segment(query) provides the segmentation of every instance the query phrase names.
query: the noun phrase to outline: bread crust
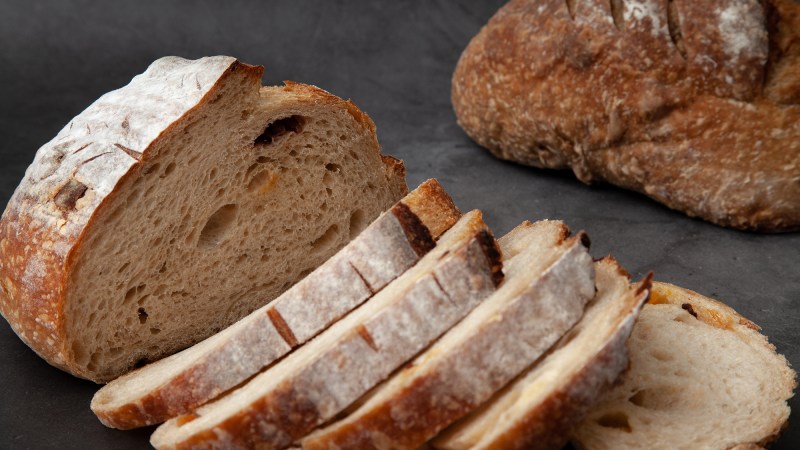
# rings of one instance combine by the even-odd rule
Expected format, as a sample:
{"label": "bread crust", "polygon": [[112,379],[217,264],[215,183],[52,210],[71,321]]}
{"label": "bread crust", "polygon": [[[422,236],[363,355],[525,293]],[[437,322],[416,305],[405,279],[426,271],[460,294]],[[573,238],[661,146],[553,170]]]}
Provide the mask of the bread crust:
{"label": "bread crust", "polygon": [[542,168],[571,169],[582,182],[603,181],[643,193],[669,207],[726,227],[767,232],[791,231],[800,228],[800,58],[800,4],[786,0],[663,1],[621,2],[616,21],[608,1],[513,0],[498,11],[464,51],[453,76],[452,100],[459,123],[474,140],[500,158]]}
{"label": "bread crust", "polygon": [[[344,448],[373,449],[416,449],[441,430],[481,404],[535,360],[580,318],[586,301],[594,295],[593,264],[579,236],[561,245],[566,249],[541,273],[516,273],[520,277],[530,280],[522,291],[510,295],[500,307],[476,325],[469,335],[449,348],[435,345],[412,362],[409,368],[396,374],[388,383],[397,387],[378,401],[369,401],[339,423],[334,423],[304,439],[302,443],[304,449],[313,450]],[[548,258],[543,253],[528,258]]]}
{"label": "bread crust", "polygon": [[[240,79],[243,88],[257,98],[263,67],[244,64],[231,57],[217,56],[191,61],[175,57],[160,58],[127,86],[104,95],[71,121],[56,137],[41,148],[9,202],[0,222],[0,312],[23,341],[49,363],[74,375],[98,382],[108,381],[108,375],[101,376],[76,363],[66,330],[65,297],[76,257],[83,245],[85,232],[120,193],[115,188],[141,175],[144,165],[156,155],[160,138],[185,123],[197,109],[214,100],[223,85],[233,78]],[[307,97],[311,101],[342,105],[374,136],[374,123],[354,105],[315,87],[289,82],[282,89]],[[387,178],[400,176],[405,171],[397,160],[385,165]],[[405,181],[391,178],[390,187],[398,198],[406,193]]]}

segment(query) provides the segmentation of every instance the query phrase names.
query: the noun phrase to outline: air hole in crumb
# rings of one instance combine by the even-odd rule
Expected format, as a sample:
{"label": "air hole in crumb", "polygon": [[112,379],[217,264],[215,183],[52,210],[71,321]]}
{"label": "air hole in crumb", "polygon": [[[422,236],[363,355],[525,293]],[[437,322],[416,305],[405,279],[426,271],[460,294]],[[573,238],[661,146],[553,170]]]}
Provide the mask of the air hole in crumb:
{"label": "air hole in crumb", "polygon": [[276,120],[268,125],[262,134],[257,137],[254,142],[256,144],[271,144],[274,140],[291,132],[294,133],[301,133],[306,122],[306,118],[299,115],[292,115],[292,116]]}
{"label": "air hole in crumb", "polygon": [[126,262],[118,269],[117,273],[122,273],[128,266],[129,268],[130,262]]}
{"label": "air hole in crumb", "polygon": [[264,194],[272,190],[278,178],[268,170],[263,170],[252,177],[247,186],[248,193],[259,193]]}
{"label": "air hole in crumb", "polygon": [[164,170],[162,177],[168,176],[169,175],[173,172],[176,167],[176,163],[172,162],[173,163],[168,164],[166,168]]}
{"label": "air hole in crumb", "polygon": [[325,165],[325,169],[330,172],[339,173],[341,170],[341,166],[337,164],[333,163],[329,163]]}
{"label": "air hole in crumb", "polygon": [[364,211],[360,209],[357,209],[351,213],[349,223],[349,235],[351,240],[356,236],[366,227],[367,223]]}
{"label": "air hole in crumb", "polygon": [[621,412],[612,412],[604,415],[597,419],[596,418],[596,423],[602,427],[607,428],[611,428],[618,429],[622,431],[630,433],[632,429],[629,423],[628,417],[625,413]]}
{"label": "air hole in crumb", "polygon": [[330,173],[326,171],[323,176],[323,183],[326,187],[330,187],[333,183],[333,177]]}
{"label": "air hole in crumb", "polygon": [[148,316],[147,312],[144,308],[140,307],[139,309],[138,307],[137,313],[140,324],[144,324],[147,322]]}
{"label": "air hole in crumb", "polygon": [[148,360],[145,358],[141,358],[134,363],[133,368],[140,368],[148,364]]}
{"label": "air hole in crumb", "polygon": [[643,389],[638,391],[628,399],[629,402],[640,407],[653,410],[664,410],[671,409],[679,400],[683,390],[670,386],[662,386],[658,387]]}
{"label": "air hole in crumb", "polygon": [[355,152],[351,150],[349,152],[350,157],[357,161],[359,160],[359,155]]}
{"label": "air hole in crumb", "polygon": [[331,196],[332,194],[332,189],[328,188],[325,189],[327,196]]}
{"label": "air hole in crumb", "polygon": [[312,251],[317,252],[325,250],[331,247],[336,241],[338,236],[339,230],[337,224],[333,224],[318,238],[311,243]]}
{"label": "air hole in crumb", "polygon": [[146,284],[140,284],[129,289],[126,293],[123,301],[123,305],[131,303],[138,295],[141,292],[146,288]]}
{"label": "air hole in crumb", "polygon": [[264,156],[259,156],[256,160],[257,163],[262,164],[266,163],[271,161],[271,158]]}
{"label": "air hole in crumb", "polygon": [[221,207],[209,217],[201,232],[198,241],[198,247],[205,248],[215,247],[222,242],[232,227],[237,217],[238,209],[238,205],[234,204],[229,204]]}
{"label": "air hole in crumb", "polygon": [[674,355],[665,351],[657,349],[655,349],[650,352],[651,356],[657,360],[664,362],[669,362],[674,360]]}
{"label": "air hole in crumb", "polygon": [[213,180],[216,178],[217,174],[217,169],[213,167],[209,173],[209,180]]}
{"label": "air hole in crumb", "polygon": [[156,335],[160,333],[161,331],[161,329],[153,327],[152,326],[149,330],[152,335]]}
{"label": "air hole in crumb", "polygon": [[311,270],[313,269],[309,268],[304,270],[298,275],[297,279],[298,281],[303,279],[307,276],[313,271]]}
{"label": "air hole in crumb", "polygon": [[242,120],[244,120],[248,118],[252,115],[252,111],[247,109],[246,109],[242,111],[241,116],[240,116]]}

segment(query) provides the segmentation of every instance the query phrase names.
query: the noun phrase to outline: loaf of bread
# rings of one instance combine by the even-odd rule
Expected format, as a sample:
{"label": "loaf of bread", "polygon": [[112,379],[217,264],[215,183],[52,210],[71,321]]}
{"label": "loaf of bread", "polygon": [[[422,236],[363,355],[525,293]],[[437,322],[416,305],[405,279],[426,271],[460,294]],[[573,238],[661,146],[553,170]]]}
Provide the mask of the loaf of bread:
{"label": "loaf of bread", "polygon": [[689,448],[701,450],[760,449],[773,441],[787,423],[790,411],[787,402],[796,386],[796,375],[786,361],[759,331],[759,327],[723,304],[692,291],[665,283],[654,283],[651,300],[644,308],[630,338],[630,367],[614,388],[605,393],[586,419],[574,432],[572,439],[578,448],[586,450],[666,449]]}
{"label": "loaf of bread", "polygon": [[161,58],[125,87],[102,96],[39,150],[0,220],[0,311],[20,338],[48,362],[78,376],[104,382],[125,373],[138,364],[165,356],[211,335],[273,299],[326,260],[407,192],[401,162],[381,155],[372,121],[354,105],[315,87],[289,82],[279,87],[261,87],[262,69],[222,56],[191,61],[173,57]]}
{"label": "loaf of bread", "polygon": [[435,245],[435,240],[458,220],[460,214],[450,198],[436,180],[428,180],[379,217],[334,256],[272,302],[256,310],[230,327],[185,350],[116,379],[98,391],[92,400],[91,409],[106,426],[125,429],[160,423],[180,414],[186,413],[236,386],[311,338],[369,298],[411,267]]}
{"label": "loaf of bread", "polygon": [[670,207],[727,227],[772,232],[800,229],[800,3],[790,0],[512,0],[491,19],[464,51],[453,76],[452,99],[458,122],[475,141],[498,157],[541,168],[571,169],[582,182],[603,181],[643,193]]}

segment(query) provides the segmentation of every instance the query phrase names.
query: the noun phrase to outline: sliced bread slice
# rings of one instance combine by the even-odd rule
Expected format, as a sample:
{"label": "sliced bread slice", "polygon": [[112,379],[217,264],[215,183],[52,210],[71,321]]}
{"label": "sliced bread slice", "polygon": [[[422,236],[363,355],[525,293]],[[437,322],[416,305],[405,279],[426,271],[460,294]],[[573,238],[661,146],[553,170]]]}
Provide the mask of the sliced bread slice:
{"label": "sliced bread slice", "polygon": [[[586,304],[595,294],[594,269],[583,234],[564,241],[569,232],[561,222],[525,222],[499,240],[502,252],[510,257],[504,260],[504,281],[495,293],[473,310],[469,315],[405,368],[370,393],[364,403],[344,418],[302,439],[303,448],[309,450],[338,449],[384,449],[389,450],[416,449],[444,428],[484,402],[535,361],[580,319]],[[512,248],[524,244],[523,250],[514,256]]]}
{"label": "sliced bread slice", "polygon": [[214,402],[198,408],[194,413],[169,420],[155,431],[150,442],[158,449],[191,447],[283,449],[343,410],[437,338],[494,291],[502,276],[499,249],[477,210],[467,214],[439,239],[438,245],[408,271],[379,292],[370,300],[311,341],[241,387]]}
{"label": "sliced bread slice", "polygon": [[791,410],[787,404],[796,386],[796,375],[787,362],[759,331],[759,327],[726,305],[689,290],[665,283],[654,283],[650,303],[644,307],[630,340],[630,369],[622,376],[619,384],[607,393],[573,434],[572,441],[580,448],[588,450],[615,449],[679,449],[688,448],[701,450],[760,449],[775,439],[786,424]]}
{"label": "sliced bread slice", "polygon": [[548,355],[497,394],[483,406],[447,430],[432,442],[436,448],[452,450],[503,449],[561,449],[566,442],[571,427],[580,421],[603,390],[610,386],[627,365],[626,342],[640,310],[648,295],[650,278],[631,286],[628,275],[612,258],[606,258],[595,263],[597,292],[580,321],[568,332]]}
{"label": "sliced bread slice", "polygon": [[158,423],[191,410],[244,381],[297,346],[306,341],[367,299],[409,268],[435,245],[434,240],[456,222],[460,214],[450,198],[436,180],[427,180],[365,229],[337,254],[271,303],[257,310],[225,330],[183,351],[118,378],[99,390],[92,400],[91,409],[106,426],[126,429]]}
{"label": "sliced bread slice", "polygon": [[280,87],[261,87],[263,68],[242,64],[232,57],[218,56],[191,61],[175,57],[160,58],[128,85],[103,96],[72,120],[55,138],[40,149],[0,220],[0,311],[21,339],[50,363],[76,375],[97,381],[110,381],[143,362],[156,360],[204,339],[270,301],[326,260],[406,193],[402,163],[381,155],[372,120],[354,105],[313,86],[290,83]]}

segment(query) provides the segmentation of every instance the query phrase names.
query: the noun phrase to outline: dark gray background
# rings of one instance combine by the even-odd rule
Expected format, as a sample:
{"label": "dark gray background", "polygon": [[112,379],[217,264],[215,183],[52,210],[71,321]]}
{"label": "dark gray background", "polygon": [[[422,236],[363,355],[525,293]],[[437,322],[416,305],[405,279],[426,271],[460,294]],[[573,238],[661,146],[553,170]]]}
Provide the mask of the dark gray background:
{"label": "dark gray background", "polygon": [[[570,173],[535,170],[495,160],[469,140],[457,126],[449,103],[450,77],[461,50],[504,1],[347,2],[335,1],[119,2],[1,0],[0,15],[0,205],[5,205],[36,151],[74,116],[102,94],[125,84],[157,57],[174,54],[190,58],[224,53],[266,67],[265,84],[276,84],[288,79],[314,84],[354,101],[374,119],[384,151],[405,160],[410,187],[429,177],[438,177],[463,210],[480,208],[498,236],[525,219],[559,218],[576,230],[584,229],[591,235],[595,257],[613,253],[637,279],[652,269],[660,280],[673,282],[723,300],[763,327],[770,339],[795,367],[800,366],[800,338],[797,334],[800,315],[800,234],[760,235],[727,230],[678,214],[640,195],[605,186],[584,187]],[[0,448],[118,449],[146,447],[149,430],[123,432],[106,429],[92,415],[88,406],[96,386],[51,368],[18,340],[5,321],[0,321]],[[800,426],[795,418],[775,449],[800,449]]]}

